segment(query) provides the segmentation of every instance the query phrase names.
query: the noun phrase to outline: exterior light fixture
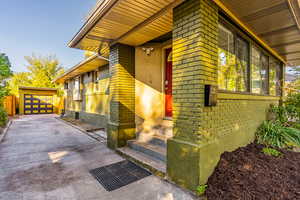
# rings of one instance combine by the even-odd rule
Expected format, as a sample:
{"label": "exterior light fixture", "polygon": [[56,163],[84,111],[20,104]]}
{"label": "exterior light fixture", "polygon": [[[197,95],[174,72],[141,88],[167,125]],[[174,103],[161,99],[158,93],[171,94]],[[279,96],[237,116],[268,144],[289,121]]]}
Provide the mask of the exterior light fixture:
{"label": "exterior light fixture", "polygon": [[150,56],[151,52],[154,51],[154,48],[150,47],[149,48],[143,47],[142,50],[147,54],[145,55]]}

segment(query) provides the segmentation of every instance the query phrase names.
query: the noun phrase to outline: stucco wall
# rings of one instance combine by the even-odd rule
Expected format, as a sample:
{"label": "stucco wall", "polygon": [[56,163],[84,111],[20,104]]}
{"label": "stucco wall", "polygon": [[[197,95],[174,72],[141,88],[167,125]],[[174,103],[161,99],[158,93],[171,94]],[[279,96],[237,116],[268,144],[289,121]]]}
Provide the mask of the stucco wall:
{"label": "stucco wall", "polygon": [[[135,108],[136,118],[137,132],[144,131],[150,131],[153,126],[160,124],[164,116],[164,108],[163,81],[164,77],[163,75],[164,71],[163,56],[163,48],[161,44],[148,44],[148,46],[136,47],[135,52],[136,56],[135,56],[136,81],[135,85],[136,97],[135,102],[136,106]],[[149,55],[142,49],[146,47],[154,48]]]}
{"label": "stucco wall", "polygon": [[101,79],[97,82],[93,82],[93,76],[92,72],[83,74],[83,81],[81,85],[82,91],[82,101],[73,101],[74,80],[68,80],[68,90],[66,90],[66,116],[75,117],[74,112],[79,112],[79,118],[83,121],[100,126],[106,127],[107,118],[109,107],[109,77],[104,77],[106,78]]}

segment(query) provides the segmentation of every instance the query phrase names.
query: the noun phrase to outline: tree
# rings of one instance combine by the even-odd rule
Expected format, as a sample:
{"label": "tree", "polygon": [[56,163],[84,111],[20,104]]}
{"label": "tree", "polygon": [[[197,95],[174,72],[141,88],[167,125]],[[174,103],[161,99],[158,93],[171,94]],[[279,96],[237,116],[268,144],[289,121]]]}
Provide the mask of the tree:
{"label": "tree", "polygon": [[30,77],[31,76],[30,72],[16,72],[18,73],[14,73],[14,74],[11,79],[10,79],[8,83],[8,87],[10,91],[11,94],[17,95],[18,93],[18,87],[21,86],[32,86],[32,81]]}
{"label": "tree", "polygon": [[8,58],[5,54],[1,53],[0,54],[0,106],[2,106],[3,97],[7,96],[8,94],[8,89],[5,87],[5,83],[8,78],[12,75],[11,66],[10,62]]}
{"label": "tree", "polygon": [[19,86],[44,87],[52,88],[56,88],[59,86],[51,81],[55,78],[63,73],[64,73],[64,69],[60,64],[58,60],[55,56],[44,56],[46,57],[33,55],[31,56],[26,56],[25,59],[28,63],[27,67],[28,71],[29,72],[23,72],[15,73],[9,82],[9,87],[11,91],[11,93],[17,95]]}
{"label": "tree", "polygon": [[34,55],[30,56],[26,56],[25,58],[29,65],[27,67],[30,73],[30,77],[32,81],[32,86],[37,87],[47,87],[54,88],[58,86],[56,84],[52,82],[54,78],[62,74],[64,71],[63,67],[60,64],[58,60],[55,56],[48,56],[44,57],[40,56],[38,57]]}
{"label": "tree", "polygon": [[5,54],[1,53],[0,54],[0,81],[2,81],[6,79],[12,75],[11,66],[10,62],[8,58]]}

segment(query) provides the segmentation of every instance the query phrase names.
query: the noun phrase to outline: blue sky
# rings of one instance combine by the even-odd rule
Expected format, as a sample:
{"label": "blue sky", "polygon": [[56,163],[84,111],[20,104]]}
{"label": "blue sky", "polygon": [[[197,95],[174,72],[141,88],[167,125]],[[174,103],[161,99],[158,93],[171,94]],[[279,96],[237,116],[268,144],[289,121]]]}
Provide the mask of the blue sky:
{"label": "blue sky", "polygon": [[37,55],[56,55],[64,67],[67,68],[71,67],[83,59],[83,50],[67,48],[67,44],[72,38],[82,25],[86,16],[97,0],[10,0],[1,2],[1,8],[0,17],[1,21],[0,36],[0,52],[7,54],[12,64],[12,71],[26,71],[26,61],[24,60],[24,56],[29,56],[33,53]]}

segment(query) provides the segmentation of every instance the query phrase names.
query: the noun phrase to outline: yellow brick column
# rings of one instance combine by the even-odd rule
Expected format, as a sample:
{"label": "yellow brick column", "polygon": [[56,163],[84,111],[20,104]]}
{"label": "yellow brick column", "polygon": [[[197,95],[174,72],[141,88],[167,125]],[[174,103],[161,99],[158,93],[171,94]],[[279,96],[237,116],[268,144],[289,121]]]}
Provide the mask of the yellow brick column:
{"label": "yellow brick column", "polygon": [[167,148],[167,168],[168,178],[180,185],[194,191],[197,186],[206,182],[207,176],[205,164],[212,164],[216,161],[207,159],[201,160],[205,157],[205,153],[201,146],[210,144],[202,129],[202,123],[205,121],[203,113],[204,107],[204,84],[217,85],[217,62],[218,14],[218,10],[215,4],[210,0],[187,0],[173,10],[173,97],[174,101],[173,106],[173,119],[174,127],[173,129],[174,137],[168,141]]}
{"label": "yellow brick column", "polygon": [[110,107],[108,125],[108,136],[107,140],[108,147],[113,149],[127,145],[126,144],[127,140],[135,138],[135,73],[135,48],[127,45],[120,44],[116,44],[110,48],[110,75],[111,73],[110,82]]}

